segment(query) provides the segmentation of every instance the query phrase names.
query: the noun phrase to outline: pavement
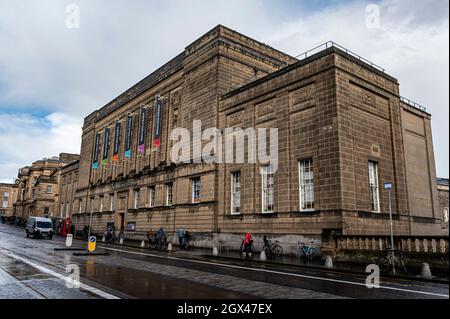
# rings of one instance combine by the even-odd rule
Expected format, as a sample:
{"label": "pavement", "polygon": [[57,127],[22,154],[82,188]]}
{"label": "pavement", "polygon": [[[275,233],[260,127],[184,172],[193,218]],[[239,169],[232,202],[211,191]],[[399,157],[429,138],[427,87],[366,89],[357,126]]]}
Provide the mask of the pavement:
{"label": "pavement", "polygon": [[[52,240],[27,238],[23,229],[0,224],[0,298],[25,299],[31,298],[70,299],[103,298],[111,299],[122,298],[183,299],[331,299],[352,298],[375,299],[448,299],[449,284],[392,278],[381,278],[379,288],[370,288],[366,286],[366,275],[328,270],[304,268],[287,265],[254,262],[237,258],[223,259],[214,259],[205,255],[200,251],[190,251],[158,252],[136,247],[109,245],[99,242],[97,252],[108,252],[110,256],[74,256],[74,251],[55,251],[55,248],[64,248],[64,239],[57,236]],[[70,287],[70,277],[74,268],[79,271],[81,282],[80,287]],[[82,249],[87,246],[84,241],[74,240],[73,246]]]}

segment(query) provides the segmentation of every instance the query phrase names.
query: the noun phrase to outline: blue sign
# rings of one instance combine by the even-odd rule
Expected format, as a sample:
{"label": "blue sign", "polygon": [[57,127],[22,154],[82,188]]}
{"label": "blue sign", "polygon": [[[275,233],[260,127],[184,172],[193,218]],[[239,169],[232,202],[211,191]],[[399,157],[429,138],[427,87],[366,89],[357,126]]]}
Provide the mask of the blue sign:
{"label": "blue sign", "polygon": [[384,184],[384,189],[392,189],[393,187],[393,183],[392,182],[388,182]]}

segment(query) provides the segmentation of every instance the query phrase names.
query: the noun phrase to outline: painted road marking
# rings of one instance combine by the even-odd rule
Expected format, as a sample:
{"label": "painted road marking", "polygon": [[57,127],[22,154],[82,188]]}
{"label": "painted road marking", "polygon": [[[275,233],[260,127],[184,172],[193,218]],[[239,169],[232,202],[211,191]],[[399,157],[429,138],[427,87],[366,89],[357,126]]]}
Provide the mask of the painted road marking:
{"label": "painted road marking", "polygon": [[[118,249],[106,247],[102,246],[102,248],[109,250],[132,254],[139,255],[154,257],[165,259],[181,261],[187,261],[195,263],[202,264],[218,266],[222,267],[238,269],[254,271],[282,275],[305,278],[309,279],[325,281],[367,287],[365,283],[359,283],[355,282],[321,277],[305,275],[282,272],[264,269],[251,268],[247,267],[232,265],[223,264],[182,258],[165,256],[156,255],[152,254],[129,251]],[[385,286],[380,286],[379,289],[383,289],[399,291],[420,294],[435,296],[440,297],[449,298],[449,295],[441,294],[408,289]]]}
{"label": "painted road marking", "polygon": [[[66,282],[70,282],[71,278],[63,275],[47,268],[30,261],[26,259],[9,252],[5,252],[7,255],[15,259],[23,262],[41,271],[51,275],[57,278],[61,279]],[[118,297],[81,282],[80,283],[79,287],[94,294],[106,299],[121,299]]]}

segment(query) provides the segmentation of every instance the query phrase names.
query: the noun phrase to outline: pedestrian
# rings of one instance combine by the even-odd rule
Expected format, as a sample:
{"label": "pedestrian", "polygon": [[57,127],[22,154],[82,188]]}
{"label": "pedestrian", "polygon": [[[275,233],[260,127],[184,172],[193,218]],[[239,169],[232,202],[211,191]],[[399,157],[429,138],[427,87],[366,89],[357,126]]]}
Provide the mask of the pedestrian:
{"label": "pedestrian", "polygon": [[183,250],[184,248],[184,241],[185,231],[183,227],[181,227],[177,230],[177,234],[179,241],[180,250]]}

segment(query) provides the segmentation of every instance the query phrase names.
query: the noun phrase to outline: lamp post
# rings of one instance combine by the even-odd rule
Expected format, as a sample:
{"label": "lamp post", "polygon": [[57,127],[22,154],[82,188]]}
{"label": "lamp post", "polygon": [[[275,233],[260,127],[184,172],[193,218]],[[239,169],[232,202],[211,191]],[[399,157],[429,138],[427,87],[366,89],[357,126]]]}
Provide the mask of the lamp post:
{"label": "lamp post", "polygon": [[390,227],[391,247],[392,267],[393,275],[395,275],[396,274],[395,269],[395,260],[394,243],[393,226],[392,211],[391,194],[391,190],[393,187],[393,183],[391,182],[386,182],[384,185],[384,190],[385,188],[388,192],[388,203],[389,207]]}

